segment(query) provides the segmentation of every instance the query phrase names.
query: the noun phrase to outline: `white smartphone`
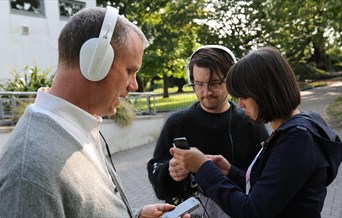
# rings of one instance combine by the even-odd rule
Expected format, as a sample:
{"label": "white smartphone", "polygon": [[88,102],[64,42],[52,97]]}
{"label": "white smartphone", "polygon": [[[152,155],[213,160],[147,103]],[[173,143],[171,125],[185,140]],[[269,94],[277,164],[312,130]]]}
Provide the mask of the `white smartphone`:
{"label": "white smartphone", "polygon": [[182,204],[177,205],[172,211],[166,212],[162,215],[162,218],[173,218],[182,217],[185,213],[189,213],[200,206],[200,202],[194,197],[191,197],[189,198],[181,203]]}
{"label": "white smartphone", "polygon": [[186,138],[184,137],[177,137],[179,138],[174,138],[173,143],[174,146],[178,148],[185,149],[190,149],[189,143],[188,142]]}

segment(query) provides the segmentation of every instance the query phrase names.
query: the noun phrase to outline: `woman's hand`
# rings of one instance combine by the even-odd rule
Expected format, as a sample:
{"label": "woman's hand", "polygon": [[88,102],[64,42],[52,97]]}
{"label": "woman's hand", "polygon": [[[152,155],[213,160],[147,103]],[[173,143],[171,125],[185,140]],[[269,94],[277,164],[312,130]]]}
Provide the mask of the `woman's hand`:
{"label": "woman's hand", "polygon": [[174,148],[170,148],[170,152],[178,162],[179,165],[184,169],[196,173],[200,167],[201,167],[203,163],[209,160],[203,153],[196,148],[194,147],[189,148],[191,149],[181,149],[173,147]]}
{"label": "woman's hand", "polygon": [[[175,208],[175,206],[170,204],[151,204],[143,207],[141,212],[139,218],[160,218],[163,214],[164,213],[171,210]],[[190,218],[190,214],[186,213],[182,218]]]}
{"label": "woman's hand", "polygon": [[176,181],[180,181],[184,180],[188,175],[189,173],[190,172],[181,167],[181,166],[178,162],[178,160],[174,158],[172,158],[169,162],[169,168],[170,176]]}
{"label": "woman's hand", "polygon": [[213,162],[221,171],[224,175],[228,175],[229,172],[231,168],[231,164],[221,155],[206,155],[209,160],[213,161]]}

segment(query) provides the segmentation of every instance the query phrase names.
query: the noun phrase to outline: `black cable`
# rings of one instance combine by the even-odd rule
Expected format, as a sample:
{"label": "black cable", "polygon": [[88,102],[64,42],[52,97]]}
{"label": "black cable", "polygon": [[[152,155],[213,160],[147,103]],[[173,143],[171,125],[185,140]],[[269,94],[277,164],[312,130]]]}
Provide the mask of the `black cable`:
{"label": "black cable", "polygon": [[206,202],[204,206],[200,198],[201,197],[197,197],[197,198],[201,204],[203,208],[203,210],[204,210],[202,215],[201,218],[203,218],[205,214],[206,214],[208,218],[209,218],[209,215],[206,209],[207,204],[209,199],[209,197],[206,197]]}
{"label": "black cable", "polygon": [[[233,139],[231,133],[232,117],[232,110],[233,110],[232,106],[230,106],[229,119],[229,127],[228,125],[229,139],[232,147],[231,152],[232,150],[232,162],[230,163],[234,164],[235,163],[234,146]],[[208,212],[206,208],[209,198],[207,197],[205,205],[204,206],[200,198],[198,197],[199,200],[202,206],[204,211],[203,212],[202,217],[206,216],[204,215],[206,214],[208,218],[209,218],[209,216]]]}
{"label": "black cable", "polygon": [[[126,205],[127,211],[130,216],[130,217],[134,217],[132,211],[131,207],[128,201],[127,197],[124,192],[120,184],[117,180],[116,176],[114,175],[113,171],[108,169],[110,175],[112,179],[112,181],[116,187],[115,189],[118,190],[125,205]],[[100,130],[99,132],[106,146],[106,148],[110,161],[115,172],[116,172],[116,170],[113,162],[112,159],[109,147],[107,142],[101,132]],[[107,166],[108,168],[108,165]]]}
{"label": "black cable", "polygon": [[106,149],[111,163],[114,170],[116,171],[114,164],[112,160],[112,159],[109,147],[107,142],[101,132],[100,130],[99,132],[102,138],[105,143]]}
{"label": "black cable", "polygon": [[232,111],[233,109],[231,104],[230,107],[230,114],[229,125],[228,130],[229,128],[229,138],[232,148],[232,163],[230,164],[235,164],[235,159],[234,150],[234,146],[233,139],[231,133],[232,117]]}

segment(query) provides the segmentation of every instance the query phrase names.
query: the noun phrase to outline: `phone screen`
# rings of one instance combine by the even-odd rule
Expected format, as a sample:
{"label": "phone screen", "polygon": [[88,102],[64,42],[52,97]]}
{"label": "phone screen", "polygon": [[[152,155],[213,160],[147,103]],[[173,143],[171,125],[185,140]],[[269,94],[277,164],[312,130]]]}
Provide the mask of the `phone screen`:
{"label": "phone screen", "polygon": [[174,218],[183,216],[185,213],[189,213],[200,206],[200,202],[194,197],[191,197],[189,198],[180,204],[175,207],[172,211],[167,212],[163,214],[162,218]]}
{"label": "phone screen", "polygon": [[184,137],[177,137],[179,138],[174,138],[173,143],[173,145],[177,147],[177,148],[186,149],[190,149],[189,143],[188,142],[186,138]]}

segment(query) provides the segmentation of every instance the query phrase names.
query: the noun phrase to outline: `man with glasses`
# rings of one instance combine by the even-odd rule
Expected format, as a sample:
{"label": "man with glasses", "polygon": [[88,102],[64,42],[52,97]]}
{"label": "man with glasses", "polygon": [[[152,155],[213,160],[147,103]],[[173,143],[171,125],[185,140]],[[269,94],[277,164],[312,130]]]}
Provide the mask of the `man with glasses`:
{"label": "man with glasses", "polygon": [[207,198],[201,193],[189,172],[181,168],[169,152],[175,137],[186,137],[190,146],[196,147],[204,153],[210,155],[219,154],[223,156],[235,166],[241,169],[246,170],[261,147],[260,143],[268,138],[268,133],[264,125],[258,125],[253,123],[247,115],[242,110],[237,108],[235,104],[228,100],[228,94],[225,83],[226,75],[229,69],[236,61],[236,59],[232,52],[226,47],[217,45],[205,45],[194,51],[188,60],[186,68],[189,83],[193,88],[199,101],[185,109],[172,114],[167,120],[162,130],[154,151],[153,158],[149,161],[147,166],[150,181],[158,198],[172,204],[178,204],[191,196],[198,196],[201,200],[203,206],[193,212],[193,217],[228,217],[214,202]]}

